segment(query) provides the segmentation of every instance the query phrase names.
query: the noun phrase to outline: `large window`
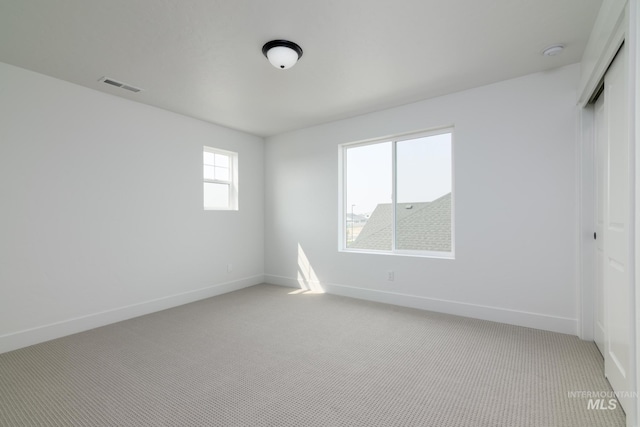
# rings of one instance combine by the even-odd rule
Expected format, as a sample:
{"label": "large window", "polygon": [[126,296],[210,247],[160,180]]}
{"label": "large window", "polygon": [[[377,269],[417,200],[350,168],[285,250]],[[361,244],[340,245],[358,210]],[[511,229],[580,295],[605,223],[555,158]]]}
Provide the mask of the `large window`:
{"label": "large window", "polygon": [[453,257],[452,140],[452,128],[436,131],[364,143],[341,145],[341,200],[340,249],[346,251],[391,253],[426,256]]}
{"label": "large window", "polygon": [[238,210],[238,157],[237,153],[207,147],[203,147],[204,210]]}

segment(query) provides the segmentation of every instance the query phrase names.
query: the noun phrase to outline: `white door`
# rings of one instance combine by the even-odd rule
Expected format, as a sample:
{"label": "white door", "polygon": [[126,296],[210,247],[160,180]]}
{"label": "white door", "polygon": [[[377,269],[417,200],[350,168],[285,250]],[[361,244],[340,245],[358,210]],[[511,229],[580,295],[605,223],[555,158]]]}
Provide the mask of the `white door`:
{"label": "white door", "polygon": [[[603,224],[603,253],[602,264],[604,281],[603,285],[604,307],[604,347],[605,373],[614,391],[630,392],[630,332],[631,323],[629,305],[631,278],[629,270],[630,261],[630,196],[628,110],[627,68],[626,47],[623,45],[607,72],[604,83],[604,126],[606,138],[606,152]],[[632,404],[631,398],[623,398],[619,399],[624,410],[630,409]]]}
{"label": "white door", "polygon": [[605,321],[604,276],[605,255],[604,252],[604,230],[603,232],[606,195],[607,161],[607,136],[606,117],[604,107],[604,96],[601,94],[595,104],[594,112],[595,122],[595,181],[596,185],[595,198],[596,203],[595,210],[595,215],[596,225],[595,229],[596,247],[595,270],[595,309],[594,340],[603,357],[605,353]]}

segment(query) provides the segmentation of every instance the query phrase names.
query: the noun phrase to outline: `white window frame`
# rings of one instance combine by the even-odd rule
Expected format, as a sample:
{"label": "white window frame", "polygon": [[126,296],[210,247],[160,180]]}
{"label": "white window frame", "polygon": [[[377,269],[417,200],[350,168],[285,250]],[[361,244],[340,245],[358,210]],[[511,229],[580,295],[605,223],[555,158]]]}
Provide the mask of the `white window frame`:
{"label": "white window frame", "polygon": [[[339,176],[338,183],[339,187],[338,192],[339,196],[338,205],[338,252],[421,257],[445,259],[455,259],[455,186],[454,125],[440,128],[392,136],[342,144],[338,145]],[[396,209],[397,179],[396,148],[398,142],[432,136],[443,134],[451,134],[451,252],[407,250],[396,249]],[[365,249],[349,248],[346,241],[347,205],[347,195],[346,182],[347,172],[346,152],[349,148],[391,142],[392,148],[392,250]]]}
{"label": "white window frame", "polygon": [[232,151],[224,150],[206,146],[203,146],[203,167],[204,165],[204,153],[207,153],[223,155],[229,157],[229,180],[212,179],[204,178],[204,171],[203,174],[203,184],[207,183],[224,184],[229,186],[229,196],[228,207],[207,207],[205,204],[203,199],[204,210],[211,211],[235,211],[239,210],[239,202],[238,197],[239,193],[238,178],[238,153]]}

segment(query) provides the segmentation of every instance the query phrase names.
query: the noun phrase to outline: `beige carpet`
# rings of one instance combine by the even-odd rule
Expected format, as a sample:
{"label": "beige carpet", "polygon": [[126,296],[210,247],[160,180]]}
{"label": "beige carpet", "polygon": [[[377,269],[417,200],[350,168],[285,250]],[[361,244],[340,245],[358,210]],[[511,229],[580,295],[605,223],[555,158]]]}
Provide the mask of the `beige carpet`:
{"label": "beige carpet", "polygon": [[289,294],[293,289],[267,285],[258,286],[0,355],[0,426],[145,426],[149,425],[192,426],[439,426],[576,426],[624,426],[624,413],[619,409],[587,409],[587,398],[568,397],[571,391],[611,391],[602,374],[602,359],[593,343],[583,342],[573,336],[408,309],[328,295]]}

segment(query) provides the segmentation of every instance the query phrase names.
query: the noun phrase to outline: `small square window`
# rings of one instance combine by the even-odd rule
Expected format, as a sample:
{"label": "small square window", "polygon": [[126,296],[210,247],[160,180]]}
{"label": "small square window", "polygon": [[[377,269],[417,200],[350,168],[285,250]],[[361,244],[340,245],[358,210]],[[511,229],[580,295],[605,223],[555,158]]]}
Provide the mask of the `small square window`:
{"label": "small square window", "polygon": [[238,210],[238,153],[207,147],[203,147],[203,197],[205,210]]}

